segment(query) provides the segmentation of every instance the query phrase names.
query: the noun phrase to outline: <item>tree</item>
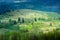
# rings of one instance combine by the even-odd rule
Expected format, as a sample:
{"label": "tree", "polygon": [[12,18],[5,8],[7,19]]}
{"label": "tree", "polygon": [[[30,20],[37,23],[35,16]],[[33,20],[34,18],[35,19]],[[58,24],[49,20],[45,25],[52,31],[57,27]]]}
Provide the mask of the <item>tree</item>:
{"label": "tree", "polygon": [[37,21],[37,18],[34,18],[35,21]]}
{"label": "tree", "polygon": [[21,22],[20,16],[18,19],[18,22]]}
{"label": "tree", "polygon": [[22,18],[22,23],[24,23],[24,18]]}

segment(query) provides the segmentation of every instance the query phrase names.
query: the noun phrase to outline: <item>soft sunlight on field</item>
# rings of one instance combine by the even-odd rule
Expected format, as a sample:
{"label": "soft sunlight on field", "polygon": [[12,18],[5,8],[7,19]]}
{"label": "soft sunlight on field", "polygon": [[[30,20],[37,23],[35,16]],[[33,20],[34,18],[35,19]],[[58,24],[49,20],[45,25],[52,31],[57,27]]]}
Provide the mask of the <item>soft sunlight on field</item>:
{"label": "soft sunlight on field", "polygon": [[[47,37],[47,39],[50,38],[50,35],[52,38],[54,38],[53,40],[55,40],[55,34],[57,38],[57,34],[59,34],[60,32],[59,31],[60,31],[60,18],[59,17],[60,15],[56,13],[56,16],[54,12],[43,12],[43,11],[37,11],[37,10],[21,9],[21,10],[15,10],[15,11],[7,12],[6,14],[3,15],[0,15],[0,27],[1,29],[0,30],[2,30],[3,32],[0,31],[1,33],[0,32],[1,36],[0,37],[2,37],[3,35],[6,35],[6,38],[4,38],[9,40],[37,40],[38,39],[38,40],[45,40],[45,37]],[[3,28],[4,28],[4,31]],[[4,33],[2,34],[2,33]],[[10,37],[8,38],[8,37]],[[5,37],[5,36],[4,37]],[[2,38],[1,39],[2,39]]]}

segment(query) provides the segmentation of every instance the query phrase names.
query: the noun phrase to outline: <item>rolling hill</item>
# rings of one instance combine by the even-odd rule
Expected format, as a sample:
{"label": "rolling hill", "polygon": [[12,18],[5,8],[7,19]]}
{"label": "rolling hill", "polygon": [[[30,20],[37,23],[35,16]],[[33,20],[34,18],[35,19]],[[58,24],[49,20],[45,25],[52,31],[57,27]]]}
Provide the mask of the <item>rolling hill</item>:
{"label": "rolling hill", "polygon": [[[55,28],[60,25],[60,21],[59,20],[57,20],[59,18],[60,15],[58,13],[55,13],[55,12],[43,12],[43,11],[39,11],[39,10],[31,10],[31,9],[20,9],[20,10],[14,10],[15,11],[7,12],[7,13],[3,14],[0,15],[0,21],[4,23],[1,23],[0,27],[1,26],[1,28],[11,29],[10,30],[19,30],[19,29],[25,30],[25,29],[30,30],[33,29],[37,27],[37,29],[40,28],[44,29],[45,28],[51,27],[51,28],[53,27],[53,28]],[[21,24],[21,23],[18,22],[18,18],[21,18],[21,22],[22,22],[22,18],[23,18],[23,21],[24,23]],[[33,25],[36,26],[36,27],[33,27]],[[13,24],[13,25],[10,25]],[[2,26],[2,25],[4,25]],[[11,20],[10,19],[11,19]],[[9,20],[10,20],[10,21]],[[35,22],[36,21],[36,22]],[[57,21],[58,21],[58,22]],[[17,22],[17,23],[16,23]],[[11,24],[10,24],[11,23]],[[48,30],[48,29],[47,30]]]}
{"label": "rolling hill", "polygon": [[60,15],[58,13],[52,12],[45,12],[37,10],[26,9],[22,9],[20,10],[16,10],[9,12],[8,12],[4,14],[0,15],[0,20],[3,19],[3,20],[7,20],[11,18],[12,19],[17,19],[18,17],[31,18],[37,17],[37,18],[41,17],[39,18],[46,18],[44,19],[53,18],[58,18]]}

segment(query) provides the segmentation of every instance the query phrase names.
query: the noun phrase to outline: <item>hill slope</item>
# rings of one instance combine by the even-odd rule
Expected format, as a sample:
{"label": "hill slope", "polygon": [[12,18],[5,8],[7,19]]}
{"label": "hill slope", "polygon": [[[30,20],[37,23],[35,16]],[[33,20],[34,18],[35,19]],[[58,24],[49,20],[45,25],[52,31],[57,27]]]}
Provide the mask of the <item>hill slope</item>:
{"label": "hill slope", "polygon": [[[55,31],[56,27],[59,27],[60,24],[60,21],[58,23],[57,20],[55,21],[54,21],[56,18],[58,18],[60,15],[56,13],[53,12],[43,12],[43,11],[38,11],[39,10],[21,9],[21,10],[15,10],[15,11],[7,12],[7,13],[0,15],[0,19],[3,23],[0,23],[0,28],[10,29],[9,30],[24,30],[24,31],[27,31],[28,30],[30,33],[31,31],[40,31],[41,29],[42,31],[47,31],[47,30],[50,31],[54,29]],[[20,22],[18,21],[19,16],[20,18],[24,18],[23,21]],[[36,21],[36,19],[39,21]],[[48,19],[49,21],[47,21]],[[53,22],[52,19],[53,19]],[[11,20],[10,19],[11,19]],[[49,19],[50,19],[50,20]],[[10,21],[9,21],[10,20]],[[25,23],[24,23],[25,22]]]}
{"label": "hill slope", "polygon": [[37,10],[25,9],[20,9],[22,10],[17,10],[5,13],[6,14],[0,15],[0,19],[7,20],[10,18],[13,19],[15,19],[19,17],[30,18],[34,18],[35,17],[40,18],[38,17],[43,18],[47,18],[45,19],[52,18],[56,18],[60,16],[58,13],[50,12],[45,12]]}

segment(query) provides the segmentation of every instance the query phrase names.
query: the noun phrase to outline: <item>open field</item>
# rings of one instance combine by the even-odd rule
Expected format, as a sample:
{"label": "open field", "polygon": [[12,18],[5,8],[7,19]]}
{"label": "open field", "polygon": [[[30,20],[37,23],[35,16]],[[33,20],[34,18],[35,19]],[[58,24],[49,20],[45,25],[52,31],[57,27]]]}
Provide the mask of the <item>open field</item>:
{"label": "open field", "polygon": [[23,10],[19,10],[8,12],[5,14],[1,14],[0,17],[0,31],[1,29],[0,34],[0,40],[60,40],[59,36],[60,38],[60,15],[56,13],[52,12],[44,12],[35,10],[21,9]]}

